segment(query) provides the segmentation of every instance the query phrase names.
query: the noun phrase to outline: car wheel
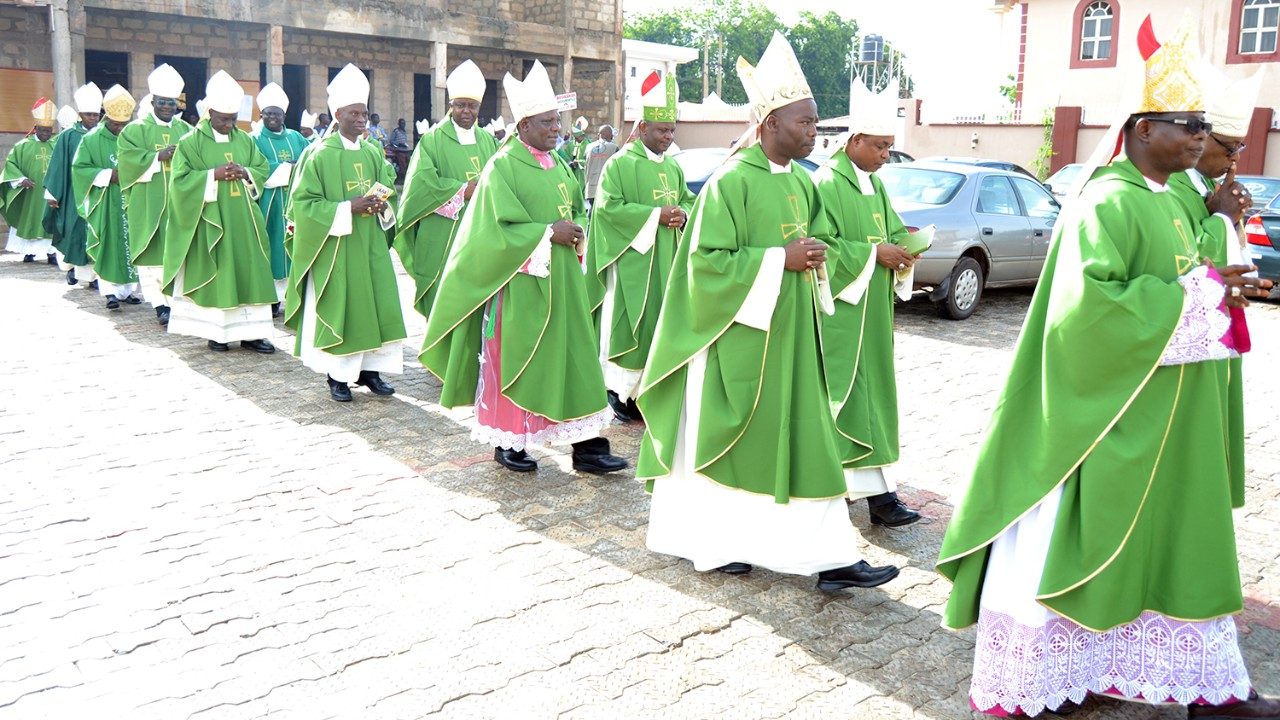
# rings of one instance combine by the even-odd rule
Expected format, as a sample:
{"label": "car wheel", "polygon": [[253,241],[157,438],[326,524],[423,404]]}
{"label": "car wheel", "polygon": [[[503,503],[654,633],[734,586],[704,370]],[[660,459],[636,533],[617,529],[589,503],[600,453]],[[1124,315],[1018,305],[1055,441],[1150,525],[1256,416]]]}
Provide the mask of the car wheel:
{"label": "car wheel", "polygon": [[959,259],[950,274],[946,296],[939,306],[940,316],[954,320],[962,320],[971,316],[976,309],[984,286],[984,274],[981,266],[974,258],[965,256]]}

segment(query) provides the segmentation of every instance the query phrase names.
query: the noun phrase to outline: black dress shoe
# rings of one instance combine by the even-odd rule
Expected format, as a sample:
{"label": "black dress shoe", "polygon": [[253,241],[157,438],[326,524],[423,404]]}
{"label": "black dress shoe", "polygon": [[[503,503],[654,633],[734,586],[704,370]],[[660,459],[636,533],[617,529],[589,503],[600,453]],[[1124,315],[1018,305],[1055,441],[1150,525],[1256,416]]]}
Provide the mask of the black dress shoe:
{"label": "black dress shoe", "polygon": [[327,376],[327,382],[332,400],[340,402],[351,402],[353,398],[347,383],[334,380],[331,376]]}
{"label": "black dress shoe", "polygon": [[143,301],[139,296],[135,295],[130,295],[122,300],[125,304],[136,305],[141,304]]}
{"label": "black dress shoe", "polygon": [[97,290],[99,287],[98,282],[95,278],[95,280],[89,282],[88,287],[90,289]]}
{"label": "black dress shoe", "polygon": [[888,527],[899,527],[911,524],[918,521],[921,517],[919,513],[910,509],[903,504],[895,493],[886,493],[867,498],[871,521],[873,525],[878,525]]}
{"label": "black dress shoe", "polygon": [[53,254],[47,254],[47,264],[56,266],[57,264],[56,256]]}
{"label": "black dress shoe", "polygon": [[900,571],[896,566],[872,567],[864,561],[860,561],[852,565],[841,568],[820,572],[817,584],[818,589],[825,591],[833,591],[854,587],[869,588],[881,585],[897,577]]}
{"label": "black dress shoe", "polygon": [[611,390],[607,392],[607,401],[615,416],[620,422],[629,423],[638,419],[638,416],[632,414],[628,402],[623,402],[615,392]]}
{"label": "black dress shoe", "polygon": [[34,263],[35,259],[35,255],[24,255],[23,259],[23,263]]}
{"label": "black dress shoe", "polygon": [[628,465],[626,460],[611,454],[608,440],[604,438],[595,438],[573,444],[572,467],[577,470],[591,474],[603,474],[625,469]]}
{"label": "black dress shoe", "polygon": [[272,318],[278,318],[281,313],[281,305],[280,301],[272,304]]}
{"label": "black dress shoe", "polygon": [[120,303],[116,296],[112,295],[108,295],[106,298],[106,308],[114,310],[120,308]]}
{"label": "black dress shoe", "polygon": [[76,285],[78,281],[76,277],[74,268],[67,270],[66,276],[66,280],[67,284],[72,286]]}
{"label": "black dress shoe", "polygon": [[382,396],[388,396],[393,395],[395,391],[393,387],[380,378],[379,373],[371,371],[361,371],[355,384],[367,387],[372,393]]}
{"label": "black dress shoe", "polygon": [[752,571],[753,566],[749,564],[741,562],[733,562],[717,568],[716,571],[731,575],[737,575],[746,574]]}
{"label": "black dress shoe", "polygon": [[229,344],[210,340],[207,343],[208,349],[213,351],[224,352],[228,351],[230,348]]}
{"label": "black dress shoe", "polygon": [[536,460],[528,455],[525,450],[515,450],[503,448],[495,448],[494,454],[494,458],[498,463],[511,470],[517,472],[527,472],[536,471],[538,467]]}
{"label": "black dress shoe", "polygon": [[265,339],[258,339],[256,340],[248,340],[239,342],[242,348],[249,349],[262,354],[271,354],[277,351],[272,343]]}

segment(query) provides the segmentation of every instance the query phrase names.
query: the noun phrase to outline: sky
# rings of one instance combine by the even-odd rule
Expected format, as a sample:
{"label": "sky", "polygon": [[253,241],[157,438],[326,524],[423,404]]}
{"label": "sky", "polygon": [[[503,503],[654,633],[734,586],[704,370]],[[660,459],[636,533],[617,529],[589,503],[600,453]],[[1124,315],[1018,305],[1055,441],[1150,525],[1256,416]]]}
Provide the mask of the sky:
{"label": "sky", "polygon": [[[997,89],[1016,68],[1019,22],[1018,10],[1002,15],[991,12],[992,0],[760,0],[788,23],[793,22],[802,10],[820,14],[833,11],[847,18],[857,19],[862,32],[880,34],[906,54],[908,71],[916,82],[916,96],[924,100],[923,108],[927,120],[946,120],[951,115],[976,113],[1003,106]],[[653,4],[639,0],[624,0],[624,12],[642,13]]]}

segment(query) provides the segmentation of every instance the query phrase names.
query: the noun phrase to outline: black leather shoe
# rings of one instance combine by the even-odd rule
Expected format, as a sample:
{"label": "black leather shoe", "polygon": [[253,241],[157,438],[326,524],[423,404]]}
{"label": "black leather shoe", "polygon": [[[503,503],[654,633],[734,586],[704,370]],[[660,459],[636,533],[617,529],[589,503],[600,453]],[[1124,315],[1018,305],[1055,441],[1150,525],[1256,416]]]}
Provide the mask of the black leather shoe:
{"label": "black leather shoe", "polygon": [[382,396],[388,396],[393,395],[395,391],[393,387],[380,378],[379,373],[371,371],[361,371],[355,384],[367,387],[372,393]]}
{"label": "black leather shoe", "polygon": [[749,564],[741,562],[732,562],[720,567],[716,568],[717,571],[723,573],[731,575],[737,575],[746,574],[752,571],[753,566]]}
{"label": "black leather shoe", "polygon": [[854,587],[869,588],[881,585],[897,577],[899,573],[899,568],[892,566],[873,567],[864,561],[860,561],[852,565],[841,568],[819,572],[817,588],[824,591],[833,591]]}
{"label": "black leather shoe", "polygon": [[608,440],[603,438],[595,438],[573,444],[572,467],[577,470],[591,474],[603,474],[625,469],[628,465],[626,460],[611,454]]}
{"label": "black leather shoe", "polygon": [[22,263],[34,263],[35,259],[35,255],[24,255]]}
{"label": "black leather shoe", "polygon": [[210,340],[207,343],[208,349],[213,351],[224,352],[228,351],[230,348],[229,344]]}
{"label": "black leather shoe", "polygon": [[132,305],[137,305],[142,303],[143,301],[139,296],[135,295],[131,295],[123,299],[122,302]]}
{"label": "black leather shoe", "polygon": [[327,382],[332,400],[340,402],[351,402],[353,398],[347,383],[334,380],[331,376],[327,376]]}
{"label": "black leather shoe", "polygon": [[88,287],[90,289],[97,290],[99,287],[98,282],[95,278],[95,280],[89,282]]}
{"label": "black leather shoe", "polygon": [[262,354],[271,354],[277,351],[272,343],[265,339],[240,341],[241,348],[249,349]]}
{"label": "black leather shoe", "polygon": [[498,463],[511,470],[517,472],[527,472],[536,471],[538,467],[536,460],[528,455],[525,450],[514,450],[503,448],[495,448],[494,454],[494,458]]}
{"label": "black leather shoe", "polygon": [[171,312],[169,306],[162,306],[155,309],[158,321],[161,326],[168,326]]}
{"label": "black leather shoe", "polygon": [[277,302],[272,304],[272,318],[278,318],[281,313],[281,303]]}
{"label": "black leather shoe", "polygon": [[872,524],[888,527],[899,527],[911,524],[918,521],[921,517],[919,513],[910,509],[902,503],[895,493],[886,493],[867,498],[868,505]]}
{"label": "black leather shoe", "polygon": [[116,296],[112,295],[108,295],[106,298],[106,308],[112,310],[119,309],[120,303]]}
{"label": "black leather shoe", "polygon": [[56,266],[57,264],[56,256],[53,254],[47,254],[47,264]]}
{"label": "black leather shoe", "polygon": [[74,268],[67,270],[66,276],[66,280],[67,284],[72,286],[76,285],[78,281],[76,277]]}
{"label": "black leather shoe", "polygon": [[620,422],[629,423],[638,419],[638,417],[632,413],[628,402],[623,402],[615,392],[611,391],[607,391],[607,401],[615,416]]}

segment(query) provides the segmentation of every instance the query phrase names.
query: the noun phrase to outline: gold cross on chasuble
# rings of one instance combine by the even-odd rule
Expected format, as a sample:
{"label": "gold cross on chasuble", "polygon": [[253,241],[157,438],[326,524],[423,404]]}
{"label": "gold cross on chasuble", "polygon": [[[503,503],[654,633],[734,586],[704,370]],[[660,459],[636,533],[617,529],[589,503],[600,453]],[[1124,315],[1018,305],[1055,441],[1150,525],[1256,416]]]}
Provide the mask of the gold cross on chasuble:
{"label": "gold cross on chasuble", "polygon": [[673,204],[677,201],[678,194],[675,190],[671,188],[667,173],[661,171],[658,176],[661,189],[655,189],[652,191],[653,195],[653,200],[665,204]]}
{"label": "gold cross on chasuble", "polygon": [[[232,183],[230,188],[229,195],[232,197],[238,197],[241,195],[240,188],[240,183]],[[225,152],[224,155],[227,163],[233,162],[233,153],[229,152]]]}
{"label": "gold cross on chasuble", "polygon": [[1175,254],[1174,258],[1177,272],[1180,276],[1188,272],[1201,262],[1193,243],[1180,218],[1174,218],[1174,227],[1181,241],[1185,255]]}
{"label": "gold cross on chasuble", "polygon": [[[161,142],[154,145],[154,149],[157,153],[172,144],[170,140],[171,137],[171,133],[160,133]],[[161,162],[162,166],[163,172],[169,173],[171,160],[166,160]]]}
{"label": "gold cross on chasuble", "polygon": [[465,172],[466,180],[469,182],[478,178],[479,174],[481,173],[482,167],[479,156],[467,156],[474,170]]}
{"label": "gold cross on chasuble", "polygon": [[364,166],[362,162],[355,162],[354,168],[357,179],[353,181],[345,181],[345,188],[347,192],[358,191],[360,195],[366,194],[370,189],[372,185],[372,178],[365,177]]}
{"label": "gold cross on chasuble", "polygon": [[51,151],[46,147],[41,147],[37,152],[35,157],[38,162],[40,162],[43,168],[43,172],[47,173],[51,158]]}
{"label": "gold cross on chasuble", "polygon": [[563,203],[557,207],[558,212],[563,220],[572,220],[572,216],[573,204],[570,198],[569,192],[565,183],[559,183],[557,187],[562,199]]}
{"label": "gold cross on chasuble", "polygon": [[790,240],[805,237],[808,231],[808,223],[801,210],[799,200],[797,196],[793,194],[788,196],[788,202],[791,207],[796,223],[782,223],[781,230],[784,240]]}

